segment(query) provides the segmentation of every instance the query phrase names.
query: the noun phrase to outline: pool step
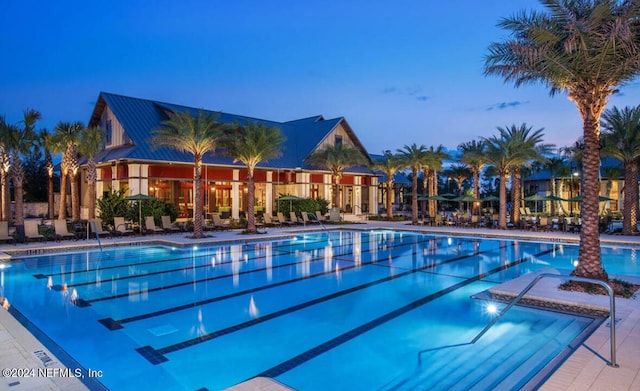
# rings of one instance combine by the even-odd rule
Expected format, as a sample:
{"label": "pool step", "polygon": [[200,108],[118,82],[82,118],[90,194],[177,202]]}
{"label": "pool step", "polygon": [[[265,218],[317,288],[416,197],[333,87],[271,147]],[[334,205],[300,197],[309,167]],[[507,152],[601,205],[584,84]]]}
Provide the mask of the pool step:
{"label": "pool step", "polygon": [[[530,331],[523,333],[518,332],[518,328],[527,326],[527,324],[506,325],[496,325],[493,335],[489,332],[474,345],[466,345],[441,349],[425,353],[422,358],[422,366],[397,378],[383,389],[390,390],[450,389],[473,390],[502,389],[518,389],[523,385],[520,379],[527,378],[532,374],[537,372],[577,335],[575,318],[563,318],[553,320],[543,318],[529,324]],[[527,346],[539,346],[536,350],[529,350]]]}

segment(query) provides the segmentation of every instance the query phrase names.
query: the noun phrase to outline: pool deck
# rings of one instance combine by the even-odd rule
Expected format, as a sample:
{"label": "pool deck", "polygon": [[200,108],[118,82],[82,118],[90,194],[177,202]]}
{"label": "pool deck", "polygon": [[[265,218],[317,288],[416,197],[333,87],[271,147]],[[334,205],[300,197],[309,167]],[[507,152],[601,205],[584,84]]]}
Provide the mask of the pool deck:
{"label": "pool deck", "polygon": [[[618,369],[608,365],[610,358],[610,329],[606,321],[547,379],[540,389],[545,391],[568,390],[640,390],[640,299],[616,299],[616,340]],[[57,357],[45,347],[7,311],[0,311],[0,368],[22,368],[46,370],[47,376],[0,378],[0,391],[41,390],[87,390],[84,384],[74,377],[64,376],[59,370],[64,368]],[[410,230],[463,236],[502,237],[545,241],[577,243],[579,238],[578,234],[557,232],[543,232],[476,228],[412,226],[404,222],[369,221],[362,224],[328,226],[328,229],[389,229]],[[104,247],[130,243],[139,244],[153,242],[163,242],[170,245],[189,245],[250,240],[267,240],[295,235],[307,230],[319,230],[317,224],[304,227],[267,228],[266,233],[255,235],[242,235],[238,230],[207,232],[208,237],[203,239],[187,239],[187,233],[109,238],[100,240]],[[87,240],[21,244],[0,244],[0,262],[10,259],[10,253],[36,254],[48,251],[63,251],[97,246],[97,240]],[[587,301],[595,305],[608,307],[606,298],[585,294],[571,293],[567,299],[566,292],[558,292],[551,281],[541,285],[530,293],[551,300]],[[264,378],[256,378],[231,388],[235,391],[260,390],[264,391],[291,390],[283,385]],[[640,246],[640,236],[601,235],[601,245]],[[524,287],[532,276],[524,276],[499,286],[505,291],[516,292]]]}

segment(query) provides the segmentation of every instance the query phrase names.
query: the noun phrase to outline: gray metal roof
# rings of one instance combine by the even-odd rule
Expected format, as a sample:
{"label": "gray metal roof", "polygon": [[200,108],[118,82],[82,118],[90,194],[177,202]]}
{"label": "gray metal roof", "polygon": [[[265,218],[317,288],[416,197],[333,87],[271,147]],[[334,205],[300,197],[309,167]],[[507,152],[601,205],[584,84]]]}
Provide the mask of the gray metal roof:
{"label": "gray metal roof", "polygon": [[[189,111],[195,114],[202,109],[109,93],[101,92],[90,120],[90,126],[99,126],[102,113],[108,105],[133,143],[106,149],[97,155],[95,159],[97,163],[123,159],[154,161],[164,161],[192,163],[194,158],[191,154],[166,147],[154,147],[151,141],[152,130],[162,126],[162,122],[168,120],[167,111]],[[344,118],[324,119],[321,115],[285,122],[277,122],[221,112],[215,112],[219,114],[217,121],[225,124],[253,122],[279,128],[286,138],[283,147],[281,157],[260,163],[258,167],[282,168],[280,169],[311,168],[304,163],[304,159],[310,155],[327,135],[342,122],[350,129]],[[233,165],[239,166],[243,164],[233,162],[232,158],[215,151],[205,155],[202,161],[206,164]],[[372,173],[365,166],[347,170],[351,172]],[[366,153],[356,136],[352,133],[355,143]],[[204,110],[210,114],[214,111]]]}

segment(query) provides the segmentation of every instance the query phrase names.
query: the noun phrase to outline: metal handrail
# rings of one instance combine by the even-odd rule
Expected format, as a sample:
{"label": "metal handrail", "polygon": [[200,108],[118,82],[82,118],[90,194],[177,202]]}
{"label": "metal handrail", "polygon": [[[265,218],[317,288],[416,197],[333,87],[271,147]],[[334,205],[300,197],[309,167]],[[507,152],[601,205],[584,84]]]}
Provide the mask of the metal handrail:
{"label": "metal handrail", "polygon": [[[610,342],[611,360],[608,365],[617,369],[619,366],[616,362],[616,345],[615,322],[615,295],[611,286],[601,280],[576,276],[571,276],[543,273],[537,276],[493,319],[468,343],[464,344],[452,345],[457,346],[475,343],[510,309],[522,299],[524,295],[530,291],[542,278],[560,278],[577,281],[594,283],[603,286],[606,290],[610,298]],[[435,349],[426,349],[418,352],[418,360],[420,365],[422,354]]]}
{"label": "metal handrail", "polygon": [[[93,225],[93,229],[101,252],[103,251],[101,243],[100,236],[98,233],[97,224],[95,220],[91,220],[89,223]],[[87,233],[87,238],[88,240],[89,236]]]}

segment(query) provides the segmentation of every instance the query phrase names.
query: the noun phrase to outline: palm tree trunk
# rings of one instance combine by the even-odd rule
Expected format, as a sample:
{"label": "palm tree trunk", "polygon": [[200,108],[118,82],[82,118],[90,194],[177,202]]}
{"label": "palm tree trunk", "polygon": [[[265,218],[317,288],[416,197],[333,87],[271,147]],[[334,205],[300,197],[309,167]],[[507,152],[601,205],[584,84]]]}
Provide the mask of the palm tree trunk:
{"label": "palm tree trunk", "polygon": [[599,198],[599,166],[600,160],[599,151],[600,115],[606,104],[606,99],[599,100],[595,97],[588,96],[583,99],[575,99],[583,120],[584,149],[583,154],[583,183],[582,224],[580,238],[579,261],[573,273],[578,276],[601,279],[606,281],[608,277],[602,265],[599,232]]}
{"label": "palm tree trunk", "polygon": [[79,193],[78,178],[77,174],[72,171],[70,171],[69,179],[71,188],[72,217],[71,215],[73,221],[77,221],[80,219],[79,212]]}
{"label": "palm tree trunk", "polygon": [[339,181],[340,177],[337,175],[333,175],[332,194],[332,202],[333,206],[332,207],[340,209],[339,196]]}
{"label": "palm tree trunk", "polygon": [[24,226],[24,218],[23,187],[22,178],[13,178],[14,187],[15,203],[15,226]]}
{"label": "palm tree trunk", "polygon": [[257,233],[255,222],[255,209],[254,211],[255,193],[254,169],[248,166],[247,183],[248,188],[247,195],[247,208],[246,212],[247,218],[247,226],[246,233]]}
{"label": "palm tree trunk", "polygon": [[624,197],[624,209],[623,230],[623,235],[631,235],[637,231],[637,207],[638,203],[637,198],[638,197],[637,190],[636,180],[638,173],[638,166],[636,160],[625,162],[625,169],[624,174],[625,178]]}
{"label": "palm tree trunk", "polygon": [[506,185],[507,177],[506,173],[500,173],[499,182],[499,199],[500,197],[499,206],[499,220],[498,229],[507,229],[507,222],[506,218],[507,210],[506,206],[507,200],[507,194]]}
{"label": "palm tree trunk", "polygon": [[417,170],[413,168],[412,185],[412,224],[417,226],[418,222],[418,204],[417,200],[418,188],[417,183],[418,185]]}
{"label": "palm tree trunk", "polygon": [[1,218],[3,220],[10,221],[10,208],[9,210],[10,202],[9,197],[10,197],[8,185],[8,176],[3,172],[0,176],[0,184],[1,188],[0,190],[1,194],[1,198],[0,202],[2,203]]}
{"label": "palm tree trunk", "polygon": [[88,219],[95,219],[96,199],[96,186],[95,182],[90,182],[87,184],[88,198]]}
{"label": "palm tree trunk", "polygon": [[53,176],[49,174],[48,179],[48,218],[50,219],[54,219],[54,187]]}
{"label": "palm tree trunk", "polygon": [[203,238],[203,215],[202,191],[201,170],[202,160],[196,157],[194,168],[194,200],[193,198],[194,214],[193,216],[194,220],[194,231],[193,238]]}
{"label": "palm tree trunk", "polygon": [[520,167],[512,167],[511,184],[511,190],[512,212],[512,216],[511,222],[515,225],[519,224],[520,220],[520,208],[521,204],[520,199],[521,199],[520,172]]}
{"label": "palm tree trunk", "polygon": [[60,185],[60,201],[58,219],[65,219],[66,217],[66,200],[67,176],[65,170],[61,170]]}
{"label": "palm tree trunk", "polygon": [[390,176],[387,177],[386,187],[387,193],[386,202],[387,216],[388,220],[392,220],[393,218],[392,201],[392,194],[393,178]]}

